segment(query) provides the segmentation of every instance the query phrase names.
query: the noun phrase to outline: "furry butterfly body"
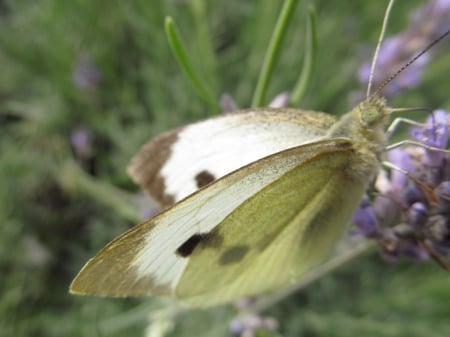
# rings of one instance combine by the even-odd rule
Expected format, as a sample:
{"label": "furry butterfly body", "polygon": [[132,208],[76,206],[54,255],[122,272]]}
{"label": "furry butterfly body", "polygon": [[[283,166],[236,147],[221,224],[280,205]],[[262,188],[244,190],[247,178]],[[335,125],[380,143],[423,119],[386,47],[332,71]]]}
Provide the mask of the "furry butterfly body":
{"label": "furry butterfly body", "polygon": [[[326,256],[344,231],[353,211],[358,205],[367,186],[379,171],[381,154],[385,145],[384,125],[390,112],[381,98],[371,97],[337,120],[321,113],[298,110],[272,109],[246,111],[215,118],[164,134],[144,146],[130,166],[130,171],[135,180],[163,203],[178,202],[156,216],[137,226],[115,239],[87,263],[72,283],[71,292],[112,296],[131,296],[146,295],[171,296],[195,306],[206,306],[228,302],[243,296],[255,295],[281,287],[294,282]],[[224,153],[216,157],[208,155],[208,141]],[[207,177],[205,186],[192,194],[188,194],[198,186],[200,173]],[[236,152],[241,154],[241,159],[235,162],[227,159],[234,157]],[[189,144],[193,145],[193,152],[189,152]]]}

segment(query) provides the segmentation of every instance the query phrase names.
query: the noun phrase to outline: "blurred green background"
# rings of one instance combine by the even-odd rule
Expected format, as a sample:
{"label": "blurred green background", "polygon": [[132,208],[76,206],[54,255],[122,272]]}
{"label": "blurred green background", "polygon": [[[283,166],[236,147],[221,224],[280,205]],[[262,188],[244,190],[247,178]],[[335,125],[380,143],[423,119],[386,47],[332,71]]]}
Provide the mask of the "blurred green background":
{"label": "blurred green background", "polygon": [[[143,206],[142,196],[125,172],[128,161],[145,141],[159,132],[217,113],[198,96],[176,63],[164,34],[164,17],[171,14],[187,45],[192,58],[215,97],[228,92],[242,108],[249,107],[265,50],[282,2],[237,0],[219,2],[168,0],[164,1],[20,0],[2,0],[0,8],[0,336],[144,336],[150,317],[157,317],[168,302],[152,299],[103,299],[68,295],[68,285],[84,262],[112,238],[139,221],[142,213],[151,211],[151,206]],[[350,264],[264,312],[279,322],[278,334],[285,336],[448,336],[450,329],[450,275],[432,263],[403,262],[389,265],[374,252]],[[385,2],[344,0],[334,1],[314,0],[318,16],[318,52],[313,81],[301,107],[338,114],[348,111],[352,92],[363,89],[356,79],[357,68],[372,55],[385,10]],[[449,109],[449,84],[450,58],[446,49],[442,47],[434,53],[420,86],[403,92],[390,100],[391,106],[420,106]],[[236,313],[232,306],[205,311],[197,310],[156,320],[152,332],[156,337],[159,328],[167,327],[168,336],[230,336],[229,323]],[[305,36],[307,0],[296,9],[267,97],[292,89],[300,66]],[[398,0],[387,33],[394,34],[407,27],[410,11],[428,1]],[[215,54],[208,53],[208,41]]]}

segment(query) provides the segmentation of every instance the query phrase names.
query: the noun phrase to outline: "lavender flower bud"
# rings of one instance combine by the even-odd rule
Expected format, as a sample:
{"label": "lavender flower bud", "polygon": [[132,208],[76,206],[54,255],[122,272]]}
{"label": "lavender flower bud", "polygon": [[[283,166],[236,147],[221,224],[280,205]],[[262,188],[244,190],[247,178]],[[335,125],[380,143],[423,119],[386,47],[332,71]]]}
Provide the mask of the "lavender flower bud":
{"label": "lavender flower bud", "polygon": [[426,223],[428,216],[428,212],[427,208],[425,204],[420,202],[415,202],[409,209],[407,213],[407,222],[417,229],[421,227]]}
{"label": "lavender flower bud", "polygon": [[437,188],[434,191],[435,194],[438,202],[441,207],[447,209],[447,213],[449,211],[450,203],[450,181],[443,181],[443,182],[439,184]]}
{"label": "lavender flower bud", "polygon": [[364,235],[365,236],[370,237],[374,236],[376,232],[377,222],[375,211],[372,205],[366,196],[361,203],[359,208],[355,212],[352,219],[352,223],[356,225],[357,229],[352,232],[354,234]]}

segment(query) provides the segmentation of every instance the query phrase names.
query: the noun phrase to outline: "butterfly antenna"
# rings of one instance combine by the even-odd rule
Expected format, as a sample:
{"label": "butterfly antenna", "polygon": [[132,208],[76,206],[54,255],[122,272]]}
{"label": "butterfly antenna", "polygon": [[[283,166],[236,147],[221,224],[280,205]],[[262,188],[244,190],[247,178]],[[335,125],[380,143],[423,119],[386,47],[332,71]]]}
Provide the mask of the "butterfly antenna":
{"label": "butterfly antenna", "polygon": [[[401,73],[418,59],[432,48],[442,40],[450,34],[450,29],[446,31],[428,45],[420,52],[405,64],[397,71],[383,82],[377,89],[372,96],[375,96],[380,93],[383,88],[387,85]],[[370,81],[372,80],[372,70],[371,68]],[[369,82],[369,87],[370,89],[371,82]],[[368,95],[369,93],[369,89],[367,93]]]}
{"label": "butterfly antenna", "polygon": [[[369,99],[372,86],[373,79],[375,68],[378,58],[380,47],[385,35],[386,29],[388,22],[391,10],[395,1],[396,0],[390,0],[386,9],[381,30],[377,44],[376,48],[371,65],[369,77],[369,80],[367,89],[366,98]],[[399,74],[397,72],[393,77],[394,77]],[[391,78],[390,77],[389,81],[393,79]],[[378,93],[379,89],[375,92]],[[385,85],[388,83],[384,84]]]}

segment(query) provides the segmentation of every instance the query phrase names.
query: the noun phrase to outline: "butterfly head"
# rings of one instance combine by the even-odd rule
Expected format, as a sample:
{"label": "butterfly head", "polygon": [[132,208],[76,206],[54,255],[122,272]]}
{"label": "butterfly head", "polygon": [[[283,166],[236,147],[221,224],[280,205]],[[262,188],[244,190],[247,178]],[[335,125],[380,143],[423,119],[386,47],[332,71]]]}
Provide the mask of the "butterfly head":
{"label": "butterfly head", "polygon": [[360,103],[357,108],[359,111],[359,119],[362,126],[369,129],[374,128],[383,127],[386,123],[390,114],[391,109],[387,108],[386,105],[385,99],[378,96],[372,96]]}
{"label": "butterfly head", "polygon": [[371,143],[377,147],[385,144],[385,136],[384,127],[386,124],[392,111],[386,104],[385,100],[379,96],[372,96],[363,101],[348,113],[342,116],[338,123],[330,130],[330,137],[347,137],[357,141],[356,143]]}

